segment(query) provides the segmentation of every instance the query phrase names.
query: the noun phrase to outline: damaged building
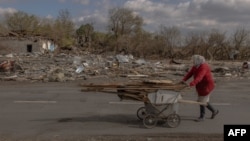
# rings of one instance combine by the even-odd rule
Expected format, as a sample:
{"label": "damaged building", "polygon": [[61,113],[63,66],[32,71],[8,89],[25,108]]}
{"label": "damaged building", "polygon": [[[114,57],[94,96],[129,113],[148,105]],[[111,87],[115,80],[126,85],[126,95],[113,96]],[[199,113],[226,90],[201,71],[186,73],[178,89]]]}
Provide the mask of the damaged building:
{"label": "damaged building", "polygon": [[12,53],[16,54],[25,53],[36,53],[34,52],[44,53],[47,51],[54,51],[57,46],[50,40],[45,39],[33,38],[27,38],[21,37],[23,38],[13,37],[0,37],[0,54],[3,55]]}

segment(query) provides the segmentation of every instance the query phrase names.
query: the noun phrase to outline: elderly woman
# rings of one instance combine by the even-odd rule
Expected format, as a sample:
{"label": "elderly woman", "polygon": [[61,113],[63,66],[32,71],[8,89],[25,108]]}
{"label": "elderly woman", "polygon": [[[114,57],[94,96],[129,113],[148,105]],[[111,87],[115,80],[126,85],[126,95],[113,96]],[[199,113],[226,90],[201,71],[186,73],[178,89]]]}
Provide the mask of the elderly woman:
{"label": "elderly woman", "polygon": [[207,107],[212,113],[211,119],[215,118],[215,117],[219,112],[218,110],[214,109],[214,107],[209,103],[209,99],[211,91],[213,90],[215,86],[211,71],[209,65],[205,62],[205,58],[203,56],[197,55],[193,55],[192,57],[193,65],[189,72],[186,74],[182,80],[182,82],[184,82],[188,80],[189,78],[193,76],[193,80],[189,83],[190,88],[191,87],[195,86],[198,96],[198,100],[196,101],[200,102],[207,103],[207,106],[201,105],[200,106],[200,117],[195,121],[204,121],[205,117],[205,108]]}

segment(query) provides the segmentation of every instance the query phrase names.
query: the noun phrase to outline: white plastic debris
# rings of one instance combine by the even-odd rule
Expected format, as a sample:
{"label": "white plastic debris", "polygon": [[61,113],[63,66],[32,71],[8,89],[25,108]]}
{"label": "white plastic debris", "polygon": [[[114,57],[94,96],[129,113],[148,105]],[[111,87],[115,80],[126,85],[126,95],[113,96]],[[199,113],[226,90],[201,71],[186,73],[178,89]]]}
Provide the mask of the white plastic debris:
{"label": "white plastic debris", "polygon": [[77,66],[76,73],[81,73],[84,69],[84,67],[83,66],[79,66],[78,68]]}
{"label": "white plastic debris", "polygon": [[128,63],[129,61],[129,60],[128,56],[122,55],[116,55],[116,60],[117,58],[118,62],[123,63]]}

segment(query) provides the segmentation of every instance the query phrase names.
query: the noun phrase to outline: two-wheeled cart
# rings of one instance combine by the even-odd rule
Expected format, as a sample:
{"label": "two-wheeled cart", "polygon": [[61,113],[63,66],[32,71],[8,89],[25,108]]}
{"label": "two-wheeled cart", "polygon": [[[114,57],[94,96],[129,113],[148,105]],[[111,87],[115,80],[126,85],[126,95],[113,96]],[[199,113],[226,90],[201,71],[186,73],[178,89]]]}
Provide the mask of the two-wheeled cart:
{"label": "two-wheeled cart", "polygon": [[196,104],[203,104],[195,101],[183,100],[181,97],[181,91],[188,86],[184,84],[174,83],[172,81],[164,80],[145,80],[145,81],[130,83],[124,84],[126,83],[118,84],[120,83],[112,84],[94,84],[82,85],[83,87],[82,91],[95,91],[113,93],[117,94],[120,100],[133,100],[143,102],[144,106],[139,108],[137,111],[137,117],[144,122],[143,123],[146,128],[152,128],[156,126],[159,121],[164,122],[169,127],[174,128],[179,126],[181,119],[178,113],[179,104],[180,102]]}
{"label": "two-wheeled cart", "polygon": [[148,97],[148,101],[144,102],[144,106],[139,108],[137,111],[137,117],[141,120],[142,120],[145,127],[148,128],[152,128],[156,126],[159,121],[163,122],[169,127],[174,128],[180,125],[181,119],[178,113],[179,104],[178,101],[181,97],[180,93],[175,91],[167,90],[157,90],[159,91],[152,93],[150,93],[146,96]]}

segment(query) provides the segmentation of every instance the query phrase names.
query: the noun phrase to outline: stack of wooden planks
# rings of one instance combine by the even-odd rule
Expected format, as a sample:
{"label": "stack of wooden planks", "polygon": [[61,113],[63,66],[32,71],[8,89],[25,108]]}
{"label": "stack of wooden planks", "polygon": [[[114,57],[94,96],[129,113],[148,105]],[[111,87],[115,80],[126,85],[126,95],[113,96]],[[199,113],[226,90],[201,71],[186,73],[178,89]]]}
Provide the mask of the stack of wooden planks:
{"label": "stack of wooden planks", "polygon": [[122,83],[116,83],[96,84],[92,84],[94,83],[88,84],[81,84],[82,89],[80,90],[85,91],[97,91],[102,92],[115,93],[119,96],[121,100],[126,99],[139,101],[146,102],[148,101],[147,94],[150,93],[155,92],[158,90],[167,90],[180,91],[186,87],[186,85],[184,84],[177,84],[170,80],[143,80],[138,82]]}

